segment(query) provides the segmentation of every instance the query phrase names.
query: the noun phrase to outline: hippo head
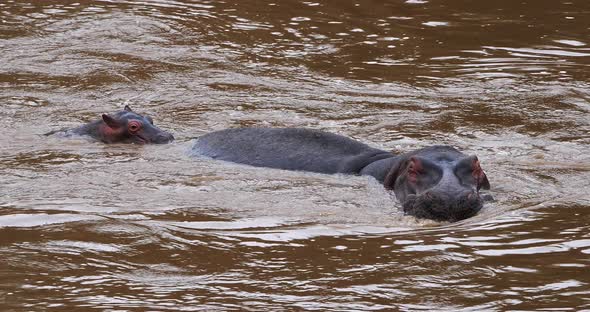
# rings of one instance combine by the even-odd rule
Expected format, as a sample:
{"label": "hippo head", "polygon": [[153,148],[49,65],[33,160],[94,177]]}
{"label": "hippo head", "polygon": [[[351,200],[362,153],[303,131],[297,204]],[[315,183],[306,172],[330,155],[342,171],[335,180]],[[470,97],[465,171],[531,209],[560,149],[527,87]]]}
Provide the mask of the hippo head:
{"label": "hippo head", "polygon": [[152,143],[159,144],[168,143],[174,140],[172,134],[162,130],[155,126],[152,119],[148,116],[143,116],[133,112],[129,106],[125,106],[124,110],[113,114],[102,114],[102,122],[98,125],[97,134],[101,141],[108,143],[128,143],[145,144]]}
{"label": "hippo head", "polygon": [[480,189],[490,189],[490,184],[476,156],[467,156],[451,147],[445,146],[434,146],[409,153],[401,156],[399,161],[393,166],[385,178],[384,185],[387,189],[393,190],[397,198],[402,204],[405,213],[420,218],[425,218],[440,221],[448,221],[452,222],[468,218],[475,215],[483,206],[483,200],[478,193]]}

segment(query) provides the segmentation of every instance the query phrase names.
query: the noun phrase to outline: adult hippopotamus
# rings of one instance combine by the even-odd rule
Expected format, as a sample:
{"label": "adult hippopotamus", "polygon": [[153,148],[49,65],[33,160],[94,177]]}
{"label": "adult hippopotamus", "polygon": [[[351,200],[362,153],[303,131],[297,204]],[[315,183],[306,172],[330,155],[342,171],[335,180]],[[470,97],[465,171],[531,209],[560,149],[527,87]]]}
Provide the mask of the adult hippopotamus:
{"label": "adult hippopotamus", "polygon": [[405,213],[416,217],[451,222],[468,218],[476,214],[483,207],[483,200],[479,193],[479,189],[490,189],[490,184],[476,156],[467,156],[453,147],[438,145],[420,149],[397,156],[389,152],[372,147],[343,136],[316,130],[297,128],[238,128],[223,130],[209,133],[197,139],[192,149],[192,154],[210,157],[216,159],[260,167],[328,173],[354,174],[372,176],[384,185],[386,189],[393,190],[397,199],[401,202]]}
{"label": "adult hippopotamus", "polygon": [[147,116],[143,116],[132,111],[130,107],[126,105],[123,110],[110,114],[102,114],[102,118],[88,123],[76,128],[63,131],[58,131],[47,133],[49,134],[60,133],[65,136],[79,135],[84,136],[88,136],[98,141],[106,143],[126,143],[147,144],[151,143],[158,144],[168,143],[174,140],[172,134],[162,130],[155,126],[151,117]]}

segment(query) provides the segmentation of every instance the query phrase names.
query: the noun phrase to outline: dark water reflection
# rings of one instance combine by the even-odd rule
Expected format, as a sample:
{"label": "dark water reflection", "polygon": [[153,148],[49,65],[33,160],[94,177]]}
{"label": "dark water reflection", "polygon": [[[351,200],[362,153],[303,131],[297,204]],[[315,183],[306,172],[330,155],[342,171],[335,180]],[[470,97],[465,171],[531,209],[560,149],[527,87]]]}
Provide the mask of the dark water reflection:
{"label": "dark water reflection", "polygon": [[[590,156],[589,25],[590,4],[586,1],[357,1],[190,1],[152,1],[3,1],[0,5],[0,139],[0,308],[7,311],[68,310],[174,311],[185,310],[318,310],[322,311],[417,310],[590,310],[590,217]],[[191,139],[209,131],[238,126],[306,126],[347,135],[383,148],[401,152],[443,142],[478,155],[491,181],[495,202],[487,205],[480,215],[456,224],[441,224],[402,216],[395,201],[378,183],[363,177],[346,177],[253,168],[187,157]],[[42,136],[48,131],[76,125],[122,107],[124,102],[154,117],[158,126],[173,132],[178,142],[163,146],[113,146]]]}

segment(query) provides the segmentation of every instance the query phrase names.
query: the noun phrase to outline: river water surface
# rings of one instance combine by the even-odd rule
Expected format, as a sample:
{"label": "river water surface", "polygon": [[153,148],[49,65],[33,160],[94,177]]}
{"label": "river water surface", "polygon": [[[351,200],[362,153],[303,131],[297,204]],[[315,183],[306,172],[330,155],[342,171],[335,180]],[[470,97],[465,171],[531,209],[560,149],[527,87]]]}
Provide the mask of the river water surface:
{"label": "river water surface", "polygon": [[[578,311],[590,309],[590,4],[585,0],[557,1],[471,1],[467,0],[327,1],[171,1],[7,1],[0,1],[0,278],[0,311],[306,311],[507,311]],[[192,140],[208,131],[244,126],[307,127],[346,135],[379,148],[401,152],[435,144],[450,144],[478,157],[489,178],[495,202],[487,204],[479,215],[458,223],[439,223],[403,216],[395,199],[371,178],[254,168],[186,156]],[[153,146],[110,145],[42,135],[50,131],[72,127],[121,109],[125,104],[154,118],[156,125],[173,133],[177,139],[173,144]]]}

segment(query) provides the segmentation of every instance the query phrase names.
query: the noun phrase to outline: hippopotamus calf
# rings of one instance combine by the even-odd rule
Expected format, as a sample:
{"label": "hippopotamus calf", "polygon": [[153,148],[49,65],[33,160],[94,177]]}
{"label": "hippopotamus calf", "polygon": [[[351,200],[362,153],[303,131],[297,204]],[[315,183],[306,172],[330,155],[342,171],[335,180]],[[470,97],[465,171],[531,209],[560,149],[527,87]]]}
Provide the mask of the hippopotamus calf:
{"label": "hippopotamus calf", "polygon": [[[73,129],[66,130],[63,134],[67,136],[76,135],[88,136],[96,140],[106,143],[128,143],[145,144],[152,143],[159,144],[168,143],[174,140],[172,134],[162,130],[155,126],[151,117],[147,116],[143,116],[133,112],[129,106],[125,106],[123,111],[110,114],[103,114],[101,119],[96,120]],[[58,132],[49,132],[48,135]]]}
{"label": "hippopotamus calf", "polygon": [[216,159],[260,167],[328,173],[354,174],[372,176],[384,185],[386,189],[393,190],[405,213],[416,217],[451,222],[468,218],[476,214],[483,207],[483,200],[479,193],[480,189],[490,189],[490,184],[476,156],[468,156],[449,146],[433,146],[413,151],[397,156],[389,152],[374,148],[346,137],[316,130],[297,128],[236,128],[209,133],[197,139],[192,149],[193,154],[210,157]]}

